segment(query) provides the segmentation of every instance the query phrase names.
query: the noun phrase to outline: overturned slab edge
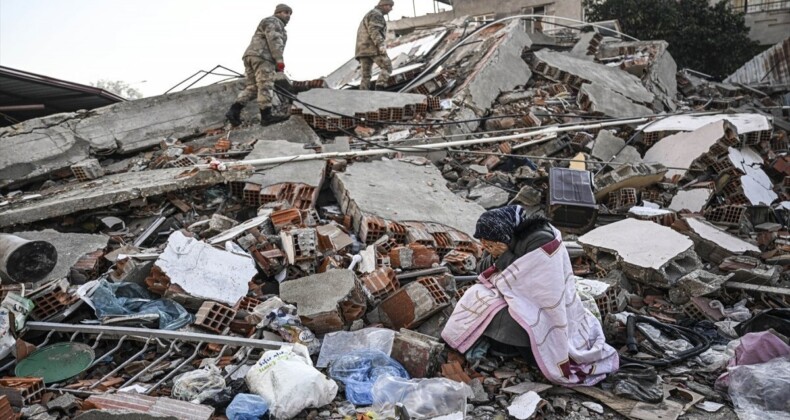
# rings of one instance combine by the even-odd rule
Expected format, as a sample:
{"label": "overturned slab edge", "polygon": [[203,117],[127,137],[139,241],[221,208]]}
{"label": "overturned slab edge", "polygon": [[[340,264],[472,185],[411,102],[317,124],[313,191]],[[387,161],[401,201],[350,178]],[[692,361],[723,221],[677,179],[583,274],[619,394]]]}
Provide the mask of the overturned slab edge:
{"label": "overturned slab edge", "polygon": [[218,335],[177,331],[140,328],[107,326],[87,325],[39,322],[28,322],[25,327],[32,331],[51,331],[71,333],[102,334],[102,338],[118,338],[126,336],[175,340],[190,342],[202,342],[208,344],[213,344],[264,349],[268,350],[281,348],[282,342]]}
{"label": "overturned slab edge", "polygon": [[200,187],[235,181],[242,181],[250,177],[253,171],[250,167],[233,166],[230,170],[223,172],[207,169],[187,169],[179,168],[119,174],[67,187],[42,199],[12,204],[6,208],[0,207],[0,228],[39,221],[71,214],[79,211],[99,208],[150,196],[155,196],[177,190]]}

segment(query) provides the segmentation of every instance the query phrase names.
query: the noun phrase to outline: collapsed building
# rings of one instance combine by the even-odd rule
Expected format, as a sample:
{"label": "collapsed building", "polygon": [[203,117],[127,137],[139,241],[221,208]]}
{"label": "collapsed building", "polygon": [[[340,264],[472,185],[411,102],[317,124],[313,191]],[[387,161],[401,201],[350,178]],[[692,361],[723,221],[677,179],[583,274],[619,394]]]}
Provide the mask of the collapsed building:
{"label": "collapsed building", "polygon": [[[716,83],[677,68],[663,41],[625,41],[583,31],[572,39],[526,33],[517,19],[489,24],[469,33],[463,24],[416,31],[390,41],[388,52],[394,64],[388,92],[358,91],[359,73],[353,60],[322,80],[293,83],[297,93],[280,92],[280,107],[292,113],[287,122],[260,128],[253,113],[241,115],[248,124],[229,130],[222,113],[241,85],[232,82],[80,112],[53,115],[0,129],[0,273],[2,277],[0,410],[27,418],[92,417],[97,409],[194,419],[221,415],[237,393],[267,394],[270,409],[316,418],[358,416],[337,388],[317,380],[297,386],[317,386],[305,398],[273,397],[264,386],[249,380],[261,356],[290,343],[304,345],[322,370],[350,351],[375,347],[399,362],[412,378],[442,377],[469,384],[457,408],[420,417],[493,418],[510,413],[522,419],[539,410],[547,417],[604,417],[604,408],[629,418],[677,418],[684,413],[726,410],[732,396],[714,389],[713,382],[729,360],[722,346],[744,334],[787,328],[786,320],[759,324],[762,310],[786,310],[790,293],[786,274],[790,181],[788,85],[751,83],[741,70],[727,83]],[[565,235],[581,295],[605,327],[609,343],[626,344],[628,313],[650,317],[660,324],[702,330],[710,340],[703,357],[676,358],[661,367],[661,403],[638,402],[601,387],[559,393],[524,362],[491,357],[474,366],[444,346],[439,335],[453,306],[474,281],[482,247],[471,235],[483,211],[516,203],[549,218]],[[651,349],[643,360],[663,360],[661,354],[673,351],[664,330],[639,328],[639,341]]]}

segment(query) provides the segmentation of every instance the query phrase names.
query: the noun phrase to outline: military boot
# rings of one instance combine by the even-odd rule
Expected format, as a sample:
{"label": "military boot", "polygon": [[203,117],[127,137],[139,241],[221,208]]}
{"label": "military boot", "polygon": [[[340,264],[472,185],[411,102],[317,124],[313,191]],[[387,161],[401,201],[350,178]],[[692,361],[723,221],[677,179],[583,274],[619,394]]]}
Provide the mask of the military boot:
{"label": "military boot", "polygon": [[244,106],[243,104],[237,103],[233,103],[230,108],[226,113],[225,116],[234,128],[235,127],[240,126],[242,122],[240,118],[240,114]]}
{"label": "military boot", "polygon": [[286,120],[290,118],[290,116],[284,116],[272,115],[272,107],[267,107],[261,110],[261,125],[266,126],[278,123]]}

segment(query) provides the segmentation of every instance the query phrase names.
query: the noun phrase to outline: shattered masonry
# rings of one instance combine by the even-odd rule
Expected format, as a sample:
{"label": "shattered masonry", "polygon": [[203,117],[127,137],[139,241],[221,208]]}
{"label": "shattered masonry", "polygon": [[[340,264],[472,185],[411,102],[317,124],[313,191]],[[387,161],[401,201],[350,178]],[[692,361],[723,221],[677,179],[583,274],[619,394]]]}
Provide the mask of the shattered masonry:
{"label": "shattered masonry", "polygon": [[[679,71],[665,40],[625,41],[600,32],[558,27],[540,32],[524,31],[526,21],[495,22],[476,32],[464,18],[387,39],[394,68],[385,91],[360,91],[358,63],[354,58],[324,79],[292,82],[295,98],[280,92],[278,104],[289,120],[262,128],[248,106],[242,127],[229,129],[222,114],[241,87],[236,81],[80,112],[51,115],[0,130],[0,418],[232,418],[234,400],[262,398],[273,416],[287,412],[298,418],[345,418],[355,395],[334,369],[340,359],[361,350],[382,352],[389,372],[401,371],[436,388],[419,396],[422,402],[452,394],[458,408],[432,402],[425,417],[494,419],[531,410],[546,419],[622,417],[676,419],[683,415],[736,417],[737,387],[722,388],[725,370],[740,368],[730,353],[749,350],[755,339],[780,353],[753,353],[761,364],[790,353],[786,308],[790,307],[790,154],[787,71],[787,40],[761,54],[720,84],[690,70]],[[620,350],[621,371],[609,376],[610,385],[555,391],[518,345],[478,347],[463,355],[444,344],[440,334],[461,297],[472,297],[485,251],[474,235],[480,214],[511,204],[521,205],[530,215],[546,217],[562,233],[579,299],[602,323],[608,344]],[[641,400],[628,390],[634,377],[650,378],[638,385],[656,393],[660,403]],[[688,330],[705,337],[708,347],[687,359],[698,344]],[[628,357],[656,365],[633,373]],[[634,337],[628,337],[628,318],[641,315]],[[777,395],[787,395],[786,383],[775,385]]]}

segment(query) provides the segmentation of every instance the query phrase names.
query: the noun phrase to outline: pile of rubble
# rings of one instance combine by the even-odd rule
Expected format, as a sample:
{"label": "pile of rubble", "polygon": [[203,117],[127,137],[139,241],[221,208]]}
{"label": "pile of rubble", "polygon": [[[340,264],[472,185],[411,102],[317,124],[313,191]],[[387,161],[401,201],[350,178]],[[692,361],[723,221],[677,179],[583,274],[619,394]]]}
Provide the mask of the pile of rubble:
{"label": "pile of rubble", "polygon": [[[29,419],[96,418],[208,418],[324,418],[601,418],[668,419],[709,416],[786,415],[787,369],[790,287],[784,267],[790,262],[790,159],[788,74],[767,85],[747,81],[749,64],[728,83],[710,82],[691,70],[678,71],[664,41],[625,42],[590,31],[556,38],[525,32],[519,21],[503,21],[473,31],[464,24],[415,32],[389,43],[394,65],[389,92],[358,91],[359,75],[353,60],[322,81],[298,82],[299,94],[280,91],[280,107],[293,115],[284,123],[261,128],[250,113],[244,126],[228,131],[222,116],[240,86],[235,82],[29,121],[0,130],[0,361],[0,417]],[[581,297],[605,327],[608,342],[621,352],[621,371],[599,386],[568,389],[551,385],[528,360],[487,355],[472,358],[447,348],[439,336],[456,302],[475,281],[482,248],[472,235],[483,211],[514,203],[547,217],[564,233]]]}

